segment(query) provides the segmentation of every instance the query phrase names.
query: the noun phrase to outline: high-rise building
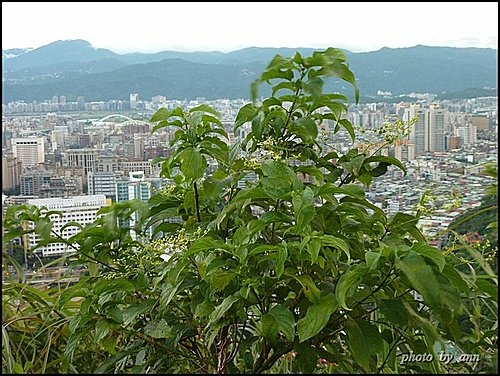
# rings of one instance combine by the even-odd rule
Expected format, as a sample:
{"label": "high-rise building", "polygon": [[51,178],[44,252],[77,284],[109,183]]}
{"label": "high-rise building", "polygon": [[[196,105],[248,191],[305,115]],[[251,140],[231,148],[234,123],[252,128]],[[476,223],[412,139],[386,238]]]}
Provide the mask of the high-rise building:
{"label": "high-rise building", "polygon": [[21,195],[26,196],[38,196],[40,193],[42,184],[44,184],[44,176],[40,173],[30,171],[30,172],[25,173],[20,176],[20,191]]}
{"label": "high-rise building", "polygon": [[14,156],[13,152],[10,152],[2,156],[2,189],[17,189],[20,185],[20,179],[22,168],[22,163],[20,159]]}
{"label": "high-rise building", "polygon": [[103,194],[107,197],[115,201],[117,200],[117,179],[119,179],[120,175],[118,172],[94,172],[90,171],[88,174],[88,192],[90,195],[95,194]]}
{"label": "high-rise building", "polygon": [[137,104],[139,100],[139,95],[136,93],[131,93],[130,96],[130,109],[137,109]]}
{"label": "high-rise building", "polygon": [[39,137],[33,137],[31,138],[13,138],[11,141],[12,149],[14,156],[20,159],[22,163],[23,167],[36,165],[40,163],[44,163],[45,159],[45,154],[44,139]]}
{"label": "high-rise building", "polygon": [[[52,224],[53,224],[52,230],[63,238],[66,239],[76,234],[80,229],[75,226],[66,227],[61,233],[61,228],[69,222],[76,222],[83,226],[95,221],[97,217],[97,211],[101,208],[110,204],[104,195],[87,195],[83,196],[75,196],[67,198],[57,198],[29,199],[26,203],[40,207],[44,207],[48,210],[62,211],[63,216],[51,215]],[[73,247],[78,245],[71,246],[61,242],[62,243],[53,243],[36,249],[36,252],[41,254],[43,257],[50,256],[59,256],[68,253],[72,253],[76,251]],[[32,233],[27,235],[27,239],[25,239],[25,248],[32,249],[39,243],[40,237]],[[33,227],[33,222],[28,225]]]}
{"label": "high-rise building", "polygon": [[428,145],[426,142],[425,131],[426,131],[425,118],[425,110],[421,108],[419,104],[412,104],[404,110],[404,120],[408,122],[413,119],[417,118],[416,122],[413,126],[411,132],[409,136],[409,140],[415,145],[415,154],[419,154],[423,153],[427,151]]}
{"label": "high-rise building", "polygon": [[134,159],[138,160],[142,160],[144,155],[145,145],[144,139],[141,137],[137,136],[133,138],[134,152],[134,156],[133,154]]}
{"label": "high-rise building", "polygon": [[405,109],[404,116],[404,121],[409,121],[414,118],[417,117],[416,123],[415,123],[409,136],[409,140],[415,145],[415,153],[416,155],[428,152],[441,152],[445,150],[445,112],[436,105],[432,105],[427,109],[420,108],[420,105],[416,104],[412,104],[409,108]]}
{"label": "high-rise building", "polygon": [[85,110],[85,98],[82,96],[78,96],[77,99],[77,107],[79,111]]}
{"label": "high-rise building", "polygon": [[394,155],[397,159],[403,162],[407,162],[415,159],[415,145],[406,140],[398,140],[393,144]]}
{"label": "high-rise building", "polygon": [[425,111],[427,120],[426,129],[427,131],[426,138],[428,141],[428,150],[425,151],[434,152],[441,152],[445,150],[445,135],[444,131],[445,127],[444,124],[445,114],[443,109],[440,109],[438,105],[431,105],[429,109]]}
{"label": "high-rise building", "polygon": [[94,164],[94,163],[97,158],[98,154],[98,150],[90,148],[84,148],[80,149],[67,149],[66,154],[67,162],[67,166],[73,166],[82,167],[86,176],[90,170],[91,172]]}
{"label": "high-rise building", "polygon": [[477,127],[471,123],[470,123],[465,126],[457,127],[456,127],[455,131],[455,135],[459,137],[463,140],[463,145],[471,145],[477,142]]}

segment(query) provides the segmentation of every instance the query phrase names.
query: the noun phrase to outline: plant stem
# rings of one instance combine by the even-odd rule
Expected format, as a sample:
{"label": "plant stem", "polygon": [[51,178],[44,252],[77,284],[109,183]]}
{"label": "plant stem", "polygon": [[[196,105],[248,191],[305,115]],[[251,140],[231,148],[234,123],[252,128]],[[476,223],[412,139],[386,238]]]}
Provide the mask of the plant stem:
{"label": "plant stem", "polygon": [[196,180],[194,183],[195,205],[196,207],[197,220],[199,224],[201,221],[200,211],[199,204],[199,197],[197,185]]}

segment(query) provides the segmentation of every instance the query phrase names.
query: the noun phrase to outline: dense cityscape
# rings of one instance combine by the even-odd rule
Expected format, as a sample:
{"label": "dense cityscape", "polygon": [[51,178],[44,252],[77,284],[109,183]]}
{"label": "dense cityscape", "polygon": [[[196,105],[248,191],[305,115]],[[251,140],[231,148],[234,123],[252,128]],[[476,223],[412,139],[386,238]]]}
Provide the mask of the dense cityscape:
{"label": "dense cityscape", "polygon": [[[155,193],[169,183],[160,176],[161,166],[155,159],[168,157],[172,151],[169,146],[174,133],[166,130],[152,134],[149,119],[155,110],[164,107],[189,109],[204,103],[208,104],[218,111],[232,143],[244,139],[249,128],[241,127],[235,135],[232,130],[237,111],[248,101],[243,99],[195,100],[168,100],[159,94],[150,100],[141,100],[138,93],[132,93],[129,101],[87,102],[80,96],[77,102],[67,103],[64,96],[55,96],[49,101],[29,103],[19,102],[3,105],[2,133],[3,203],[5,207],[11,204],[27,203],[65,211],[67,215],[57,223],[56,229],[71,221],[77,221],[84,225],[95,220],[97,210],[103,206],[132,199],[147,200]],[[480,204],[482,193],[492,179],[482,173],[485,163],[497,161],[498,139],[497,96],[459,100],[435,101],[432,94],[414,94],[415,102],[357,104],[349,107],[348,118],[357,129],[365,131],[357,133],[356,144],[369,152],[378,148],[381,154],[395,157],[402,161],[407,169],[405,177],[399,169],[391,169],[389,173],[376,180],[367,192],[367,197],[390,215],[403,211],[414,212],[424,193],[430,189],[436,198],[433,203],[434,215],[420,221],[421,229],[428,235],[439,235],[457,215]],[[409,136],[386,147],[374,135],[374,130],[398,119],[408,120],[418,118]],[[345,151],[353,145],[347,132],[335,134],[329,124],[324,123],[322,140],[333,150]],[[62,244],[39,248],[42,256],[57,256],[72,250]],[[462,205],[454,207],[448,204],[452,197],[459,198]],[[32,235],[25,247],[34,246],[39,239]],[[66,230],[65,237],[73,234]]]}

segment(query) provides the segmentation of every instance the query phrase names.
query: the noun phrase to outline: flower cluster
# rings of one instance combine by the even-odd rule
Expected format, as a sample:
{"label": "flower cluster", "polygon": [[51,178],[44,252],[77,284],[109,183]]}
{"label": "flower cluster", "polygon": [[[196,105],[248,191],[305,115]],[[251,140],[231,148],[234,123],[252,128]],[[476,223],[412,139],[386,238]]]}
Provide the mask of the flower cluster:
{"label": "flower cluster", "polygon": [[205,235],[209,231],[198,228],[195,232],[188,233],[185,228],[181,228],[172,235],[156,239],[150,242],[144,249],[166,261],[168,260],[173,253],[182,252],[187,250],[191,242]]}

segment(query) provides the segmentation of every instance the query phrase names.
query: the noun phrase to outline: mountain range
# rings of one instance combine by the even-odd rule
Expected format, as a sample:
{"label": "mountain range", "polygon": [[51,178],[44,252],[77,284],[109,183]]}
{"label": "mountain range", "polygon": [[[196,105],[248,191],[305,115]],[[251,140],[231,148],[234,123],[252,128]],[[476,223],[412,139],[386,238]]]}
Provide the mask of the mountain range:
{"label": "mountain range", "polygon": [[[191,52],[163,51],[156,53],[136,53],[118,54],[108,49],[96,48],[84,40],[62,40],[34,49],[14,49],[2,50],[3,69],[2,74],[2,103],[19,100],[30,101],[44,101],[55,95],[65,95],[68,101],[75,101],[78,96],[84,96],[86,101],[110,100],[115,99],[128,100],[130,93],[138,93],[141,98],[150,100],[152,96],[162,95],[170,99],[192,99],[203,96],[207,99],[228,98],[248,98],[250,94],[250,85],[261,73],[276,53],[289,58],[298,50],[303,56],[309,56],[316,49],[310,48],[264,48],[252,47],[226,53],[216,51],[206,52]],[[497,95],[497,50],[484,48],[431,47],[419,45],[413,47],[392,49],[385,47],[377,51],[357,53],[344,50],[348,58],[350,69],[354,72],[362,99],[373,101],[381,92],[388,93],[395,97],[414,92],[431,93],[450,98],[467,95]],[[327,90],[340,92],[352,97],[353,91],[349,84],[335,80],[327,83]],[[266,95],[270,92],[264,88],[261,94]]]}

